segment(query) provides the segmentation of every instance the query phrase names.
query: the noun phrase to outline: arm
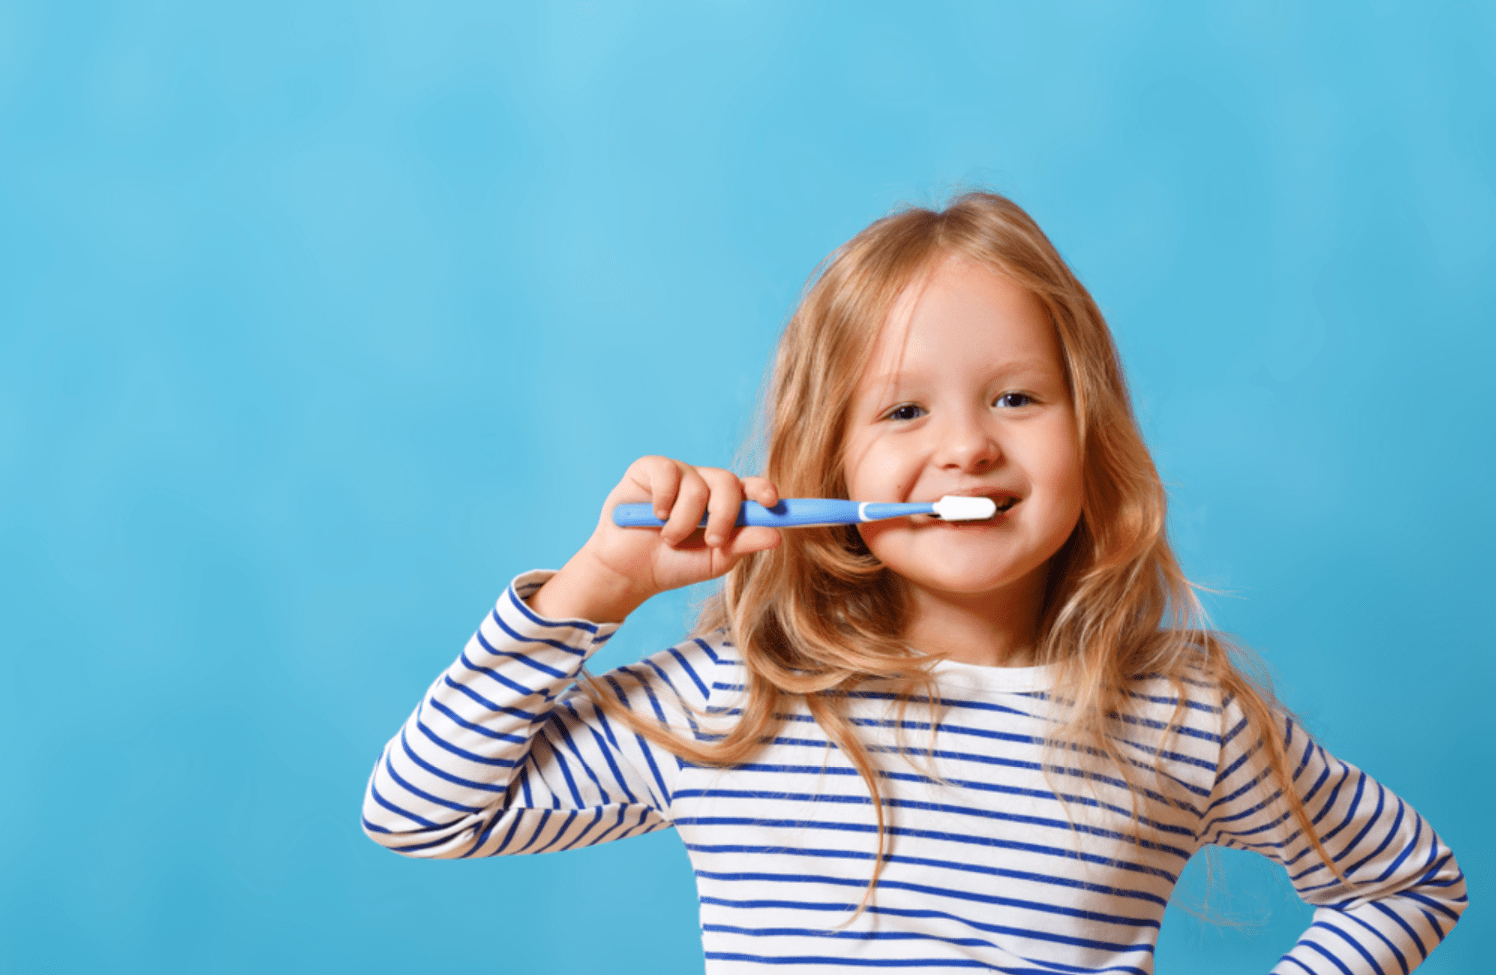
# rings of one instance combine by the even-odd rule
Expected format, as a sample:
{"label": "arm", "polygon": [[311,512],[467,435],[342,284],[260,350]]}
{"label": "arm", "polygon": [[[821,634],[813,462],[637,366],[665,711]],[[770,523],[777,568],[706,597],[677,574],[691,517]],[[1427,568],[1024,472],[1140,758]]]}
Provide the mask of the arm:
{"label": "arm", "polygon": [[[367,835],[394,851],[417,857],[445,858],[543,852],[608,841],[669,826],[670,796],[679,764],[671,755],[612,724],[571,684],[588,655],[604,644],[618,625],[552,620],[536,615],[524,602],[550,575],[528,572],[513,583],[449,669],[439,678],[384,751],[366,790],[363,821]],[[704,708],[716,658],[710,644],[693,642],[603,678],[630,706],[684,727],[691,707]]]}
{"label": "arm", "polygon": [[1264,802],[1256,782],[1268,780],[1255,735],[1250,733],[1240,709],[1228,703],[1216,787],[1205,815],[1204,841],[1261,853],[1284,865],[1300,897],[1317,908],[1310,928],[1275,968],[1274,973],[1407,973],[1419,965],[1453,926],[1466,905],[1464,878],[1453,856],[1426,821],[1406,803],[1362,771],[1329,755],[1290,718],[1283,716],[1278,731],[1283,736],[1296,790],[1325,849],[1353,885],[1345,888],[1319,858],[1282,803]]}
{"label": "arm", "polygon": [[[661,457],[637,460],[610,494],[593,536],[558,574],[531,573],[515,581],[455,662],[435,683],[382,755],[369,782],[364,807],[364,830],[379,843],[410,856],[461,857],[559,849],[668,826],[671,784],[678,762],[639,736],[614,727],[573,683],[587,657],[605,642],[619,624],[592,620],[620,620],[654,593],[719,576],[743,556],[778,544],[777,530],[761,528],[734,529],[732,522],[744,494],[771,506],[778,500],[772,485],[756,477],[741,481],[728,471],[693,468]],[[625,706],[681,728],[692,725],[692,708],[704,707],[710,683],[700,672],[715,663],[715,650],[703,641],[694,641],[603,678]],[[663,530],[623,529],[611,524],[614,505],[646,499],[670,519]],[[704,531],[696,527],[709,507],[712,514]]]}

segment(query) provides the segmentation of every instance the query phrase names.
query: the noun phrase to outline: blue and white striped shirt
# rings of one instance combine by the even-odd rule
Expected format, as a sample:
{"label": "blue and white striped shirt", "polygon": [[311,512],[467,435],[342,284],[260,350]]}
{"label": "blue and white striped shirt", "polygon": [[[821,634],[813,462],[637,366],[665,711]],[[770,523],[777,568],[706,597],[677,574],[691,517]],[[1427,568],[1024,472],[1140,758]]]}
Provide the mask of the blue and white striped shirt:
{"label": "blue and white striped shirt", "polygon": [[[673,826],[685,841],[697,879],[707,972],[728,973],[791,967],[830,973],[885,967],[929,969],[983,968],[1012,973],[1151,972],[1157,934],[1171,892],[1188,858],[1207,843],[1252,850],[1283,863],[1300,895],[1318,908],[1312,925],[1275,972],[1404,974],[1419,964],[1454,924],[1465,904],[1465,881],[1451,853],[1412,808],[1359,770],[1332,757],[1286,718],[1281,729],[1296,768],[1295,783],[1325,846],[1357,886],[1348,899],[1296,829],[1255,785],[1262,767],[1240,710],[1200,683],[1163,755],[1173,802],[1147,791],[1138,806],[1148,842],[1134,840],[1132,795],[1120,781],[1089,786],[1043,767],[1049,670],[1045,668],[991,668],[944,662],[936,670],[945,708],[932,741],[927,706],[914,702],[901,718],[875,683],[850,701],[853,719],[882,766],[891,850],[870,908],[848,925],[873,869],[876,818],[862,779],[800,705],[772,743],[744,765],[722,770],[693,765],[607,720],[572,684],[583,662],[617,626],[543,619],[522,603],[549,575],[538,571],[519,577],[385,750],[370,781],[364,806],[364,829],[378,842],[407,856],[453,858],[558,851]],[[705,735],[733,715],[746,672],[721,634],[684,643],[604,677],[627,706]],[[1138,681],[1137,755],[1148,762],[1177,705],[1170,683]],[[897,752],[900,744],[929,755],[911,762]]]}

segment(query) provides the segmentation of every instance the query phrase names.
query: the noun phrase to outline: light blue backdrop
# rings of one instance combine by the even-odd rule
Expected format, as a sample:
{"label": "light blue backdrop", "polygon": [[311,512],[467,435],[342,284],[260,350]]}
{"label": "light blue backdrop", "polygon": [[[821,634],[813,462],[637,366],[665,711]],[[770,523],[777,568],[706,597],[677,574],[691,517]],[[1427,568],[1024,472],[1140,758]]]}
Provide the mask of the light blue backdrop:
{"label": "light blue backdrop", "polygon": [[[602,497],[632,457],[649,451],[726,464],[743,436],[767,353],[805,278],[826,252],[894,204],[981,184],[1010,194],[1034,212],[1111,316],[1155,455],[1173,489],[1173,536],[1220,622],[1266,654],[1287,697],[1331,749],[1384,779],[1434,822],[1466,867],[1477,906],[1425,971],[1486,971],[1491,919],[1492,362],[1496,291],[1496,16],[1486,4],[949,3],[935,6],[730,3],[512,5],[427,3],[0,3],[0,767],[0,970],[8,972],[699,971],[694,895],[686,857],[671,833],[573,854],[477,863],[407,863],[358,832],[360,792],[377,752],[516,570],[561,563],[589,531]],[[1227,859],[1227,909],[1248,925],[1214,929],[1173,911],[1159,951],[1160,972],[1264,972],[1308,921],[1285,883],[1250,860]],[[646,606],[609,649],[614,664],[675,640],[688,610],[684,596]]]}

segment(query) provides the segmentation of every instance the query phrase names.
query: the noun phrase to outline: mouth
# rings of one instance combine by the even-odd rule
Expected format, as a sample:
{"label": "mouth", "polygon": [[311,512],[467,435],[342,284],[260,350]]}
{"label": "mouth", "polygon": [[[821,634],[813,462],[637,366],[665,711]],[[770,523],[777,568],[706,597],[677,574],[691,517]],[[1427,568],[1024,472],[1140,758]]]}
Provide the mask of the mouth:
{"label": "mouth", "polygon": [[960,525],[976,527],[992,524],[993,520],[1011,510],[1021,500],[1017,496],[1001,491],[982,493],[965,493],[945,496],[935,504],[933,519],[953,526]]}
{"label": "mouth", "polygon": [[1010,510],[1022,500],[1016,495],[1000,490],[974,492],[968,496],[987,498],[993,501],[996,507],[996,514],[1001,514]]}

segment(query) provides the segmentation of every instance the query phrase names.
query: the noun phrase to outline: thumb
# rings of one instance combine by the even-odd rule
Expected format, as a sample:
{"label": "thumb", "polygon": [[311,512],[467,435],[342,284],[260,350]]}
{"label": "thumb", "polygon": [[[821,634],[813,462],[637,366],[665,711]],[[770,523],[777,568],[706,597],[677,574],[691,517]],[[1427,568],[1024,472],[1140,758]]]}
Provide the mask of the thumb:
{"label": "thumb", "polygon": [[782,540],[780,529],[758,526],[743,528],[736,533],[727,547],[727,552],[734,557],[740,557],[745,555],[778,547]]}

